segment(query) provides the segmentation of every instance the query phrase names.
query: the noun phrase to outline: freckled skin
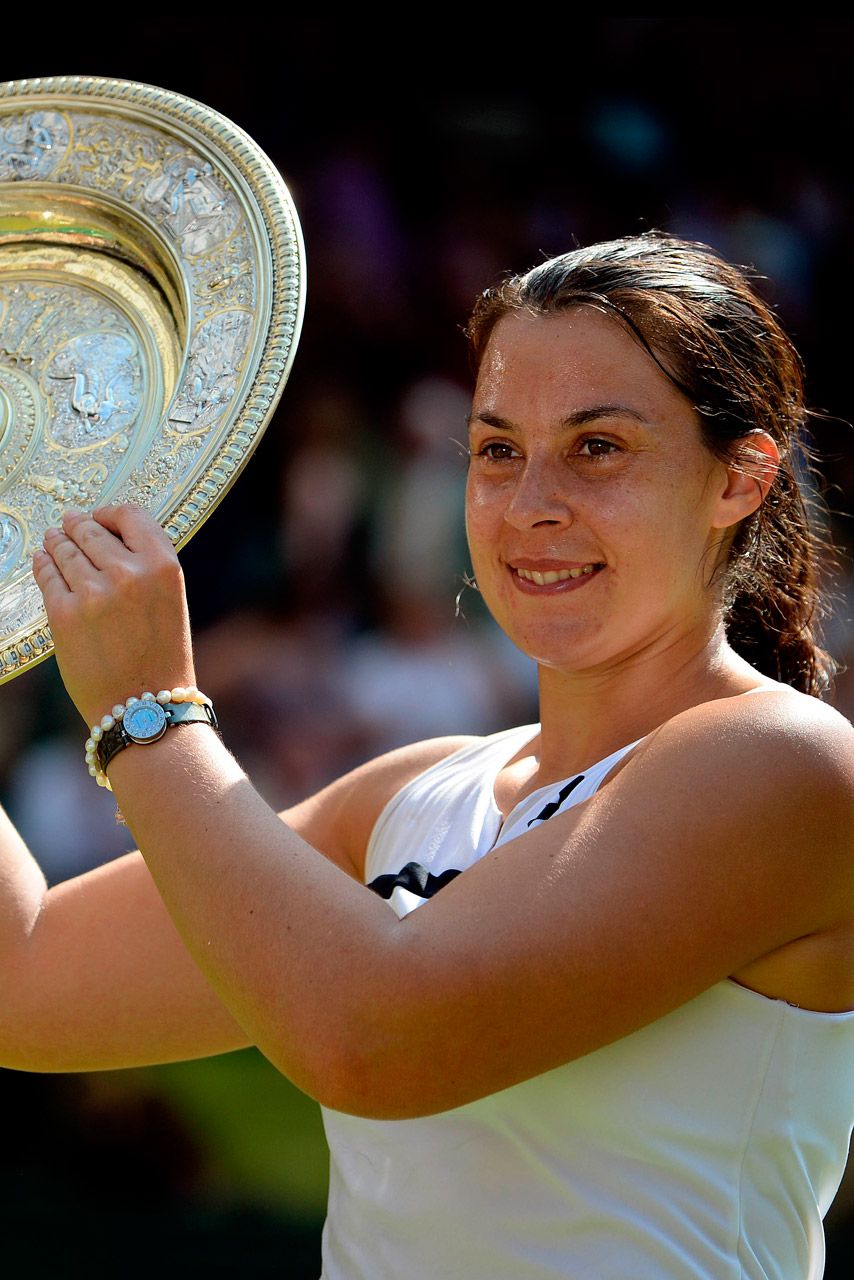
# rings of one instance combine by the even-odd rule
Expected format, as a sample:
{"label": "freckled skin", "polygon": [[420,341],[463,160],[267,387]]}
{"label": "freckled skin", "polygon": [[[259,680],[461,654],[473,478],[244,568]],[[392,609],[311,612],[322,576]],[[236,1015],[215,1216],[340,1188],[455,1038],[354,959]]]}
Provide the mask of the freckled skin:
{"label": "freckled skin", "polygon": [[[504,318],[493,335],[476,393],[468,525],[475,566],[487,600],[512,637],[541,661],[541,730],[498,775],[496,798],[505,813],[534,788],[572,776],[626,744],[647,737],[590,800],[494,850],[404,923],[364,886],[365,852],[379,816],[400,788],[464,744],[457,739],[417,744],[363,766],[277,818],[215,735],[205,729],[165,735],[155,746],[121,752],[109,767],[121,808],[144,851],[51,890],[0,811],[5,892],[0,913],[0,954],[7,981],[0,1007],[0,1061],[20,1069],[87,1070],[175,1060],[256,1044],[282,1072],[331,1108],[382,1120],[413,1118],[453,1109],[585,1055],[660,1018],[727,976],[806,1009],[838,1011],[852,1008],[851,732],[847,722],[815,700],[766,681],[727,646],[709,576],[728,529],[756,509],[777,457],[773,441],[761,433],[750,443],[764,455],[761,473],[717,462],[703,446],[694,412],[618,322],[588,309],[545,319]],[[153,518],[136,508],[67,513],[34,561],[67,686],[88,723],[129,691],[195,683],[186,600],[174,550]],[[522,579],[513,564],[532,575],[601,564],[596,575],[542,585]]]}
{"label": "freckled skin", "polygon": [[[710,582],[727,526],[746,513],[727,500],[728,470],[703,444],[695,410],[621,323],[587,307],[546,317],[511,315],[499,321],[486,349],[474,397],[466,522],[476,579],[495,618],[521,648],[544,666],[567,670],[605,669],[662,654],[713,629],[718,601]],[[605,565],[578,589],[539,594],[522,592],[510,567],[517,560]],[[604,406],[615,407],[590,421],[566,423],[572,415]]]}

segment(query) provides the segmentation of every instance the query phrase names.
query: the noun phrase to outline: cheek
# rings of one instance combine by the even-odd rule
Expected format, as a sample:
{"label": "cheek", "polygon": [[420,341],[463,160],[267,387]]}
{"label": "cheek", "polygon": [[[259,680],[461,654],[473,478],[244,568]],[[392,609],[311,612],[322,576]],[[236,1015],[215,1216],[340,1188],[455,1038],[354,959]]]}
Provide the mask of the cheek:
{"label": "cheek", "polygon": [[473,503],[472,486],[470,476],[467,480],[465,498],[465,527],[467,540],[470,551],[472,551],[476,521],[476,509]]}
{"label": "cheek", "polygon": [[660,524],[669,505],[659,500],[658,507],[654,503],[654,487],[644,482],[618,480],[611,484],[591,487],[582,506],[578,504],[574,513],[578,526],[588,526],[606,558],[618,562],[625,558],[649,554],[650,544],[663,536]]}
{"label": "cheek", "polygon": [[706,560],[709,531],[703,495],[702,476],[686,484],[684,475],[658,475],[629,485],[603,488],[597,498],[594,529],[617,580],[625,588],[642,593],[669,596],[691,590],[702,581],[702,568]]}
{"label": "cheek", "polygon": [[708,528],[707,477],[697,468],[674,466],[637,479],[637,483],[614,486],[605,494],[599,508],[604,519],[625,531],[632,529],[644,540],[662,539],[665,551],[675,549],[670,539],[678,537],[690,537],[696,533],[705,534]]}
{"label": "cheek", "polygon": [[469,476],[466,492],[465,522],[469,548],[473,558],[485,544],[493,544],[501,523],[501,504],[495,500],[497,496]]}

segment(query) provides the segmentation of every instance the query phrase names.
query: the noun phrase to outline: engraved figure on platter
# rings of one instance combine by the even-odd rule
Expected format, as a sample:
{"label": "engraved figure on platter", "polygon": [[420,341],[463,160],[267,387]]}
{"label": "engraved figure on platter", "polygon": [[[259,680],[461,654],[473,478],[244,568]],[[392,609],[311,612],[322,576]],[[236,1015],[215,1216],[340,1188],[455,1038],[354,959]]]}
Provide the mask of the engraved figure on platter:
{"label": "engraved figure on platter", "polygon": [[208,163],[202,165],[190,157],[171,161],[161,175],[148,183],[142,195],[147,204],[153,205],[166,215],[164,221],[179,242],[183,251],[193,256],[203,253],[224,239],[232,231],[235,221],[234,211],[228,207],[225,196],[213,178],[212,166]]}
{"label": "engraved figure on platter", "polygon": [[73,339],[64,346],[47,367],[47,378],[55,385],[51,389],[55,410],[52,416],[51,431],[57,443],[70,448],[80,448],[100,442],[131,423],[138,412],[140,398],[135,377],[136,345],[126,336],[110,332],[89,332]]}
{"label": "engraved figure on platter", "polygon": [[8,118],[0,128],[0,179],[35,179],[44,177],[58,162],[68,142],[68,128],[62,116],[55,112],[35,112]]}
{"label": "engraved figure on platter", "polygon": [[20,562],[25,540],[24,532],[20,524],[9,512],[0,511],[0,582],[9,575]]}
{"label": "engraved figure on platter", "polygon": [[169,421],[177,430],[188,431],[207,427],[234,395],[238,370],[243,360],[248,341],[251,318],[247,312],[233,310],[215,314],[202,328],[190,357],[187,378]]}

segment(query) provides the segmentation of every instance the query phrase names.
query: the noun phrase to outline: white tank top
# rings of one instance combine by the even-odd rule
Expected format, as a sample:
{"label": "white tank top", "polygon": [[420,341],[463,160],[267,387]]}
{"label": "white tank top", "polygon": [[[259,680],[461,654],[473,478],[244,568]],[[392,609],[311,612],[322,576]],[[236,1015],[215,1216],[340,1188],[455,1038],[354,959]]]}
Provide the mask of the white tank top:
{"label": "white tank top", "polygon": [[[413,1120],[375,1121],[324,1110],[331,1155],[329,1214],[323,1240],[324,1280],[761,1280],[818,1280],[824,1268],[823,1218],[842,1179],[854,1117],[854,1013],[807,1012],[725,980],[649,1026],[571,1063],[455,1110]],[[634,742],[573,778],[528,795],[502,822],[492,793],[496,775],[539,730],[532,725],[489,737],[448,757],[403,788],[387,805],[374,828],[367,854],[366,879],[401,916],[418,906],[495,846],[589,797]]]}

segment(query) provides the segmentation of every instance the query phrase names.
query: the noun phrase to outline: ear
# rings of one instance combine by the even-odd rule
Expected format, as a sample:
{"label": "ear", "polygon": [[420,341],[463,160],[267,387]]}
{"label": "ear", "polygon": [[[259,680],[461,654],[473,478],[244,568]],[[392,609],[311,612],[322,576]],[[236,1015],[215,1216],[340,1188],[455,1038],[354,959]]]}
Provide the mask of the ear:
{"label": "ear", "polygon": [[725,486],[719,497],[712,527],[725,528],[733,526],[757,510],[766,497],[779,468],[780,456],[777,444],[769,434],[757,429],[735,443],[730,460],[726,465],[726,477]]}

